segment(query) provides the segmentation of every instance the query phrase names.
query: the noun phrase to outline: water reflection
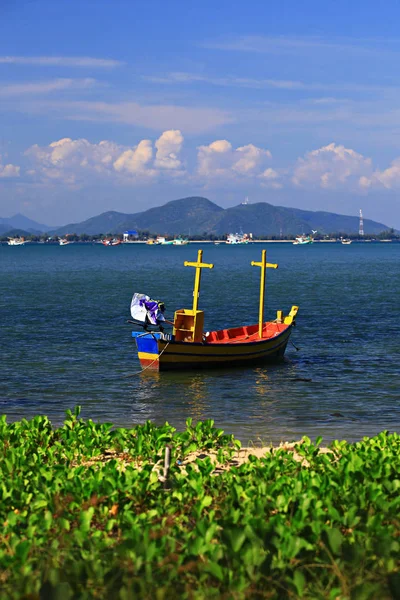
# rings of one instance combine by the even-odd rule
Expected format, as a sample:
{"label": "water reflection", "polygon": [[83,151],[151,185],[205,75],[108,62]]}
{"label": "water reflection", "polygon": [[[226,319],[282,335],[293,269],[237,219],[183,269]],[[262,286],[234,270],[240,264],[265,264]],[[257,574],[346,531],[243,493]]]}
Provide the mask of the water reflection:
{"label": "water reflection", "polygon": [[188,404],[192,418],[197,421],[206,419],[209,415],[209,411],[210,407],[209,402],[209,387],[205,377],[198,373],[190,382],[186,391]]}

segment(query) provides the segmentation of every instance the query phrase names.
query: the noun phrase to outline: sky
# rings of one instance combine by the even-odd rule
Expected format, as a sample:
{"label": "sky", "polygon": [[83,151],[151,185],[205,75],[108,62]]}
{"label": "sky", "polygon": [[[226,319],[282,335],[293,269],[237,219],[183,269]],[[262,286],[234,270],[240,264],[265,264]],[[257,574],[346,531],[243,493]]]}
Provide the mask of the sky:
{"label": "sky", "polygon": [[400,230],[400,37],[399,33],[400,5],[399,1],[319,0],[180,1],[96,0],[0,0],[0,218],[20,213],[51,226],[77,222],[109,210],[134,213],[186,196],[203,196],[226,208],[247,201],[357,216],[361,208],[364,216]]}

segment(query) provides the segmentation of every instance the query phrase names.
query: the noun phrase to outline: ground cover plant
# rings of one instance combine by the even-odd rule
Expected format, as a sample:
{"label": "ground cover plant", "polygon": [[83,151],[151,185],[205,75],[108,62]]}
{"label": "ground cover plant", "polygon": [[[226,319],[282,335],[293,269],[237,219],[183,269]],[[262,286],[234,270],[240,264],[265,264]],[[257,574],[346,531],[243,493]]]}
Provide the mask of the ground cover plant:
{"label": "ground cover plant", "polygon": [[[399,475],[400,435],[386,432],[354,444],[333,442],[328,453],[320,452],[320,438],[314,444],[306,437],[296,447],[300,463],[291,450],[282,448],[238,466],[234,460],[241,443],[206,421],[195,425],[188,421],[186,431],[178,432],[168,424],[158,427],[149,422],[131,429],[114,429],[111,424],[98,424],[80,419],[78,410],[68,411],[63,427],[55,429],[45,416],[8,424],[5,417],[0,418],[0,598],[80,598],[161,599],[178,598],[354,599],[358,600],[400,598],[400,479]],[[169,470],[163,473],[166,448],[171,456]],[[198,451],[200,458],[187,465],[185,457]],[[210,460],[210,452],[214,452],[219,468]]]}

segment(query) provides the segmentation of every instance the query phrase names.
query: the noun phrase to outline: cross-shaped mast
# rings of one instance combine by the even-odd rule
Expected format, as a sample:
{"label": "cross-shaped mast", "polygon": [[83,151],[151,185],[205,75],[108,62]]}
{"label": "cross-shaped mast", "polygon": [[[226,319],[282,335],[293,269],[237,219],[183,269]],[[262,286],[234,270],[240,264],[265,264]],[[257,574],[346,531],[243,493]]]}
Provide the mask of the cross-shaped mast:
{"label": "cross-shaped mast", "polygon": [[184,266],[196,267],[195,281],[193,295],[193,311],[197,311],[198,307],[198,302],[200,290],[201,272],[201,268],[209,268],[211,269],[215,266],[212,264],[203,263],[202,260],[203,250],[198,250],[198,255],[197,262],[191,262],[185,261]]}
{"label": "cross-shaped mast", "polygon": [[250,266],[256,266],[261,267],[260,291],[259,310],[259,337],[262,338],[263,336],[264,308],[265,292],[266,268],[270,268],[277,269],[279,264],[269,263],[266,262],[266,250],[262,250],[262,257],[261,262],[252,261]]}

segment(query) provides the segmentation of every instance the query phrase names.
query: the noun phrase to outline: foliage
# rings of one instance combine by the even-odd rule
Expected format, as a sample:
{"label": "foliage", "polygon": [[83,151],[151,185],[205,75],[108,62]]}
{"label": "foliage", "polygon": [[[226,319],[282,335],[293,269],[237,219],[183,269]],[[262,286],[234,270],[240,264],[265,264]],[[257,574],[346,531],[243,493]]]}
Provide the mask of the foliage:
{"label": "foliage", "polygon": [[[233,460],[241,444],[208,421],[194,425],[189,419],[185,432],[178,432],[167,423],[159,428],[149,422],[130,429],[114,429],[111,424],[80,420],[78,410],[68,411],[63,427],[54,429],[46,416],[8,424],[5,417],[0,418],[0,538],[0,598],[156,598],[263,598],[274,599],[315,598],[368,600],[400,597],[399,541],[400,531],[400,480],[398,472],[400,453],[400,435],[384,433],[354,444],[335,441],[329,454],[319,451],[320,438],[313,444],[307,437],[295,448],[305,462],[299,463],[290,451],[283,448],[260,459],[253,457],[240,467]],[[217,452],[219,461],[229,463],[231,469],[217,471],[209,457],[181,466],[192,451]],[[166,482],[160,476],[166,447],[171,449],[171,467]]]}

